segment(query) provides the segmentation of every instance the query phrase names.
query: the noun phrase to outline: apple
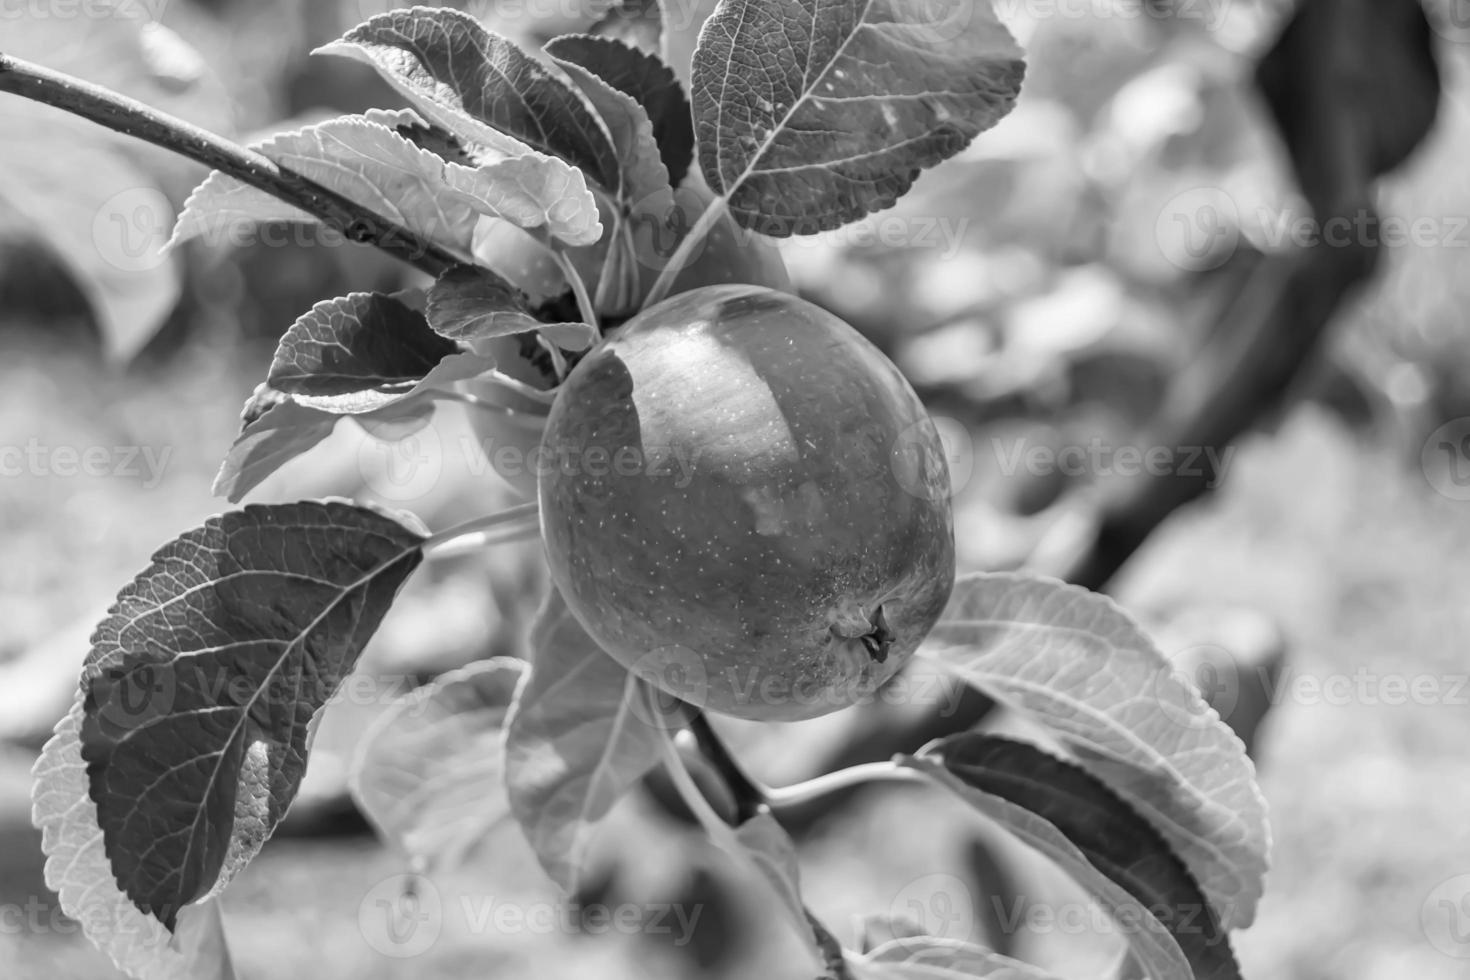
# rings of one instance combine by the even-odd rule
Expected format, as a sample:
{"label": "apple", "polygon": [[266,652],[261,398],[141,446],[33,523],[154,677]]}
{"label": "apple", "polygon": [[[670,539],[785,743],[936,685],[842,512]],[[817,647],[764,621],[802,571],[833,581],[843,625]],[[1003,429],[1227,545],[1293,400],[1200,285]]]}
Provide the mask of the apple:
{"label": "apple", "polygon": [[836,316],[795,296],[754,285],[699,287],[639,313],[585,356],[561,386],[547,420],[538,485],[543,540],[553,579],[581,624],[617,660],[670,693],[711,710],[751,719],[793,721],[822,715],[864,699],[903,665],[938,618],[953,587],[955,564],[948,470],[938,433],[906,379],[878,349]]}
{"label": "apple", "polygon": [[[596,245],[568,250],[591,295],[600,297],[599,314],[615,314],[626,305],[626,296],[615,298],[613,292],[632,288],[639,303],[714,195],[693,178],[674,195],[672,208],[639,210],[625,225],[627,236],[612,267],[619,281],[615,290],[598,290],[610,250],[608,233]],[[749,235],[726,213],[713,227],[684,270],[675,278],[673,294],[713,284],[748,283],[789,291],[791,282],[779,250],[765,239]],[[476,262],[499,273],[538,304],[561,295],[569,287],[550,249],[525,231],[501,219],[485,217],[477,225],[474,240]],[[494,468],[516,491],[529,498],[536,495],[536,478],[525,461],[533,459],[541,433],[525,416],[513,418],[472,408],[469,418],[473,436]],[[504,337],[480,346],[494,356],[501,371],[536,387],[548,388],[555,382],[523,357],[520,337]],[[472,394],[491,395],[491,387],[470,382],[466,389]],[[604,228],[612,228],[610,212],[603,206]]]}

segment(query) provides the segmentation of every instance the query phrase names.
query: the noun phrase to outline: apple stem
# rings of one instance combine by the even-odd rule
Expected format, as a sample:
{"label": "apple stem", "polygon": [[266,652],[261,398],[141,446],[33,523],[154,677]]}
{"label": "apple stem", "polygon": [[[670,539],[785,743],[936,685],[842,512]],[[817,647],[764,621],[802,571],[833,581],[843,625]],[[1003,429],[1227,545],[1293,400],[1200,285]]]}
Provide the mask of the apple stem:
{"label": "apple stem", "polygon": [[261,154],[104,87],[8,55],[0,54],[0,92],[9,92],[71,113],[119,133],[143,140],[221,172],[315,216],[349,240],[373,245],[434,277],[460,260],[441,246],[424,239],[368,209],[300,175],[283,168]]}
{"label": "apple stem", "polygon": [[720,736],[714,730],[704,712],[696,712],[690,723],[690,729],[704,755],[724,779],[736,801],[738,819],[743,821],[755,815],[765,804],[769,790],[749,775],[737,761]]}
{"label": "apple stem", "polygon": [[774,810],[805,805],[828,794],[870,782],[884,781],[925,782],[927,777],[915,770],[899,766],[890,760],[859,765],[843,769],[786,787],[771,788],[766,791],[767,802]]}
{"label": "apple stem", "polygon": [[[714,809],[697,785],[680,755],[672,733],[667,731],[657,733],[663,764],[680,797],[701,826],[717,846],[733,856],[739,856],[743,849],[731,827]],[[641,687],[633,696],[647,698],[651,702],[656,695],[651,687]],[[652,703],[649,709],[657,713],[661,710],[658,705]]]}
{"label": "apple stem", "polygon": [[553,248],[553,254],[571,288],[583,320],[600,333],[600,327],[595,306],[588,292],[585,282],[570,259],[561,248]]}
{"label": "apple stem", "polygon": [[690,263],[695,251],[704,241],[718,220],[727,212],[728,199],[724,197],[716,197],[705,209],[676,249],[668,262],[658,276],[644,302],[645,308],[655,305],[667,296],[677,275]]}

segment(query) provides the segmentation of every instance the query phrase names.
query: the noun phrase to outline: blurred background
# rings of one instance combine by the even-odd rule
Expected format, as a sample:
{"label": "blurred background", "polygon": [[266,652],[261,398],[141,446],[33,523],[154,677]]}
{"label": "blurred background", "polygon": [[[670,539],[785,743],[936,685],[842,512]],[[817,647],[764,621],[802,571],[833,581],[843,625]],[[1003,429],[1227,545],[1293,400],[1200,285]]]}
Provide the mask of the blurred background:
{"label": "blurred background", "polygon": [[[782,245],[797,289],[856,324],[905,369],[950,444],[961,569],[1031,568],[1108,591],[1140,618],[1249,745],[1272,810],[1276,857],[1257,924],[1234,939],[1247,978],[1470,977],[1470,654],[1470,189],[1470,6],[1409,0],[1001,0],[996,7],[1028,52],[1027,82],[1015,112],[960,157],[925,175],[898,207],[833,234]],[[29,765],[71,699],[91,628],[156,547],[225,507],[209,486],[282,331],[315,301],[354,290],[403,288],[415,275],[381,254],[292,229],[158,253],[201,168],[43,107],[0,94],[0,913],[0,973],[27,979],[116,975],[54,904],[29,816]],[[356,739],[385,701],[328,707],[301,797],[286,825],[221,900],[242,978],[450,976],[488,971],[653,976],[785,976],[787,943],[758,884],[645,797],[627,801],[601,839],[604,871],[583,899],[639,910],[636,925],[601,934],[553,893],[514,828],[505,828],[462,869],[434,880],[421,933],[408,945],[388,934],[379,910],[401,893],[405,861],[377,844],[345,795],[344,773]],[[365,66],[307,55],[393,0],[150,0],[92,6],[41,1],[0,9],[0,50],[105,84],[227,136],[247,140],[340,112],[401,103]],[[1103,976],[1120,941],[1065,881],[940,799],[895,787],[795,816],[809,903],[845,941],[858,940],[864,913],[905,913],[940,935],[978,940],[1075,977]],[[344,423],[315,453],[289,464],[249,497],[257,502],[342,494],[414,510],[436,529],[514,502],[454,405],[406,443]],[[516,654],[545,576],[535,544],[433,564],[413,580],[364,656],[361,671],[418,682],[483,656]],[[959,726],[1020,724],[935,682],[920,696],[779,729],[718,723],[756,774],[778,783],[907,748]],[[467,4],[499,31],[539,39],[591,23],[578,0]]]}

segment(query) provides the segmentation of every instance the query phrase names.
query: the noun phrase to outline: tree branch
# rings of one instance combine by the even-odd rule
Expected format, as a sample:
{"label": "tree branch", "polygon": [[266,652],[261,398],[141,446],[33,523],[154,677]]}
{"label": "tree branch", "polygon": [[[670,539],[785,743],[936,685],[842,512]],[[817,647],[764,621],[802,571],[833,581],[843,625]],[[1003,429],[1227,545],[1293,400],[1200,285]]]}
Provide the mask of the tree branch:
{"label": "tree branch", "polygon": [[0,90],[58,108],[118,132],[158,146],[221,172],[315,216],[353,242],[372,245],[435,277],[458,260],[450,252],[360,205],[296,173],[282,168],[265,156],[109,89],[0,53]]}

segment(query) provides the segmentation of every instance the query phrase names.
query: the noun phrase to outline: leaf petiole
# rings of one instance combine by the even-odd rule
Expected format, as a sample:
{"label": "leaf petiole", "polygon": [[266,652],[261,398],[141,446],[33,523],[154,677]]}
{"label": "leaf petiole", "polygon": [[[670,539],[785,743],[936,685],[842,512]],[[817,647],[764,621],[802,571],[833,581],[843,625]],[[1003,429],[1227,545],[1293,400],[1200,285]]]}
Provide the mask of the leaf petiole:
{"label": "leaf petiole", "polygon": [[565,252],[559,246],[551,250],[557,263],[571,287],[583,320],[600,333],[600,327],[595,306],[588,292],[585,282]]}
{"label": "leaf petiole", "polygon": [[[448,549],[449,553],[456,554],[487,544],[495,544],[527,538],[539,532],[539,504],[528,503],[468,521],[436,533],[427,539],[421,546],[426,553],[433,551],[438,558]],[[474,544],[463,544],[467,539]]]}
{"label": "leaf petiole", "polygon": [[691,261],[697,248],[702,244],[718,220],[726,213],[728,206],[728,197],[716,197],[704,210],[674,252],[669,261],[660,273],[644,302],[644,308],[650,307],[662,301],[668,294],[677,276]]}

